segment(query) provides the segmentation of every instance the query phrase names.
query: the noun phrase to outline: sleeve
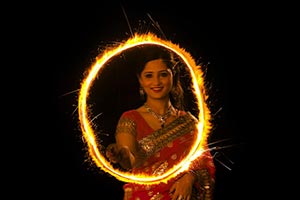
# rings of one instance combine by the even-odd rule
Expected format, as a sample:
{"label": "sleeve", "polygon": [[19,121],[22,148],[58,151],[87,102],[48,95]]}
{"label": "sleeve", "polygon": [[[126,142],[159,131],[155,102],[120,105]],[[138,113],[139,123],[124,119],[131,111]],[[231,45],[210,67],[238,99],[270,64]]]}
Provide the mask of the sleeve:
{"label": "sleeve", "polygon": [[136,167],[140,166],[144,161],[146,158],[146,156],[144,152],[140,147],[138,142],[136,138],[137,134],[137,121],[133,111],[128,111],[124,113],[123,113],[120,118],[117,125],[115,135],[117,143],[119,147],[122,151],[120,151],[121,155],[121,158],[119,162],[124,169],[129,170]]}
{"label": "sleeve", "polygon": [[131,135],[136,136],[136,124],[134,120],[134,119],[131,118],[129,114],[125,112],[126,113],[123,113],[119,120],[117,125],[115,135],[122,133],[133,134]]}

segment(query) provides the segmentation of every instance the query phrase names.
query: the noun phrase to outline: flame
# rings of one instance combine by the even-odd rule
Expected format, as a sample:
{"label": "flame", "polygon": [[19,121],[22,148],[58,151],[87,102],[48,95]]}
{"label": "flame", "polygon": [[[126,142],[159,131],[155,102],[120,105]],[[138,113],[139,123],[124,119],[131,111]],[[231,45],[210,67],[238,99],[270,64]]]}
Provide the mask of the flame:
{"label": "flame", "polygon": [[[132,182],[140,184],[156,184],[162,182],[166,182],[180,173],[188,170],[190,163],[203,153],[203,146],[210,129],[210,112],[205,102],[206,98],[203,75],[199,65],[198,67],[191,55],[184,49],[175,44],[170,41],[164,40],[151,33],[140,34],[136,33],[126,41],[113,48],[106,49],[102,54],[97,57],[95,62],[91,67],[89,72],[81,84],[81,88],[79,92],[78,105],[79,119],[83,136],[87,144],[89,154],[98,167],[118,179],[125,182]],[[194,93],[198,101],[199,117],[198,115],[199,122],[197,126],[198,131],[197,138],[188,155],[178,164],[161,175],[159,176],[154,176],[143,174],[134,174],[127,172],[120,171],[112,166],[101,153],[98,148],[97,140],[91,125],[91,121],[88,116],[87,101],[89,90],[100,69],[104,66],[107,61],[116,55],[130,48],[140,45],[144,45],[147,44],[152,44],[159,45],[176,53],[188,67],[192,78],[192,82],[194,89]]]}

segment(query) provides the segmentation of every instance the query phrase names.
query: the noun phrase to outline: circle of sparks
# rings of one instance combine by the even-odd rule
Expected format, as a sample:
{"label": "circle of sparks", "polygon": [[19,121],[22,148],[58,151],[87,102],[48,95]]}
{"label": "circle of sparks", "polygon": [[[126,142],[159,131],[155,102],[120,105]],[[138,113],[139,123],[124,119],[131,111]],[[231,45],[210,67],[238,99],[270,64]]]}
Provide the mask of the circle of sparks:
{"label": "circle of sparks", "polygon": [[[201,66],[197,66],[191,55],[184,49],[175,44],[170,41],[164,40],[151,33],[141,34],[136,33],[133,37],[113,48],[109,48],[96,58],[96,60],[83,80],[81,84],[81,88],[79,92],[78,105],[79,120],[83,136],[87,144],[89,155],[98,167],[102,170],[110,174],[121,181],[142,184],[156,184],[162,182],[166,182],[180,173],[188,170],[190,163],[203,153],[203,142],[206,138],[210,129],[210,113],[205,101],[206,97],[205,93],[204,80],[202,76]],[[178,164],[159,176],[155,175],[155,176],[143,174],[133,174],[129,172],[124,172],[113,167],[102,154],[99,150],[99,145],[97,142],[97,138],[91,125],[92,123],[88,114],[88,110],[87,101],[90,88],[96,76],[99,76],[99,70],[112,58],[122,52],[133,47],[141,45],[148,45],[146,44],[159,45],[176,53],[183,61],[189,70],[192,80],[193,91],[197,100],[197,104],[199,112],[197,128],[198,133],[197,138],[188,155]]]}

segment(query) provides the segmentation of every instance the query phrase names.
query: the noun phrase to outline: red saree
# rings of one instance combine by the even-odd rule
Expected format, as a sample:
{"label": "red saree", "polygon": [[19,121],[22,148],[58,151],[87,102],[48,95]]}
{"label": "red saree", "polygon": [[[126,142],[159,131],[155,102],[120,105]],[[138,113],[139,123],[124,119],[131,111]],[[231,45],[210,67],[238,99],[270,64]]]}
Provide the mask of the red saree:
{"label": "red saree", "polygon": [[[160,175],[173,166],[181,161],[189,152],[190,147],[192,146],[197,133],[195,124],[197,123],[197,119],[189,113],[182,112],[181,116],[163,128],[158,130],[153,130],[139,113],[135,110],[131,110],[124,113],[121,117],[118,124],[116,134],[117,134],[125,129],[135,135],[141,147],[145,152],[148,158],[146,162],[140,167],[132,169],[132,173],[145,173],[153,175]],[[192,199],[211,199],[212,193],[211,188],[205,188],[213,185],[215,170],[213,161],[209,151],[207,151],[191,163],[191,172],[198,178],[194,185]],[[177,175],[179,177],[173,178],[166,183],[161,183],[153,185],[146,185],[131,183],[127,183],[123,185],[124,193],[124,200],[170,200],[171,198],[169,191],[170,188],[181,175]]]}

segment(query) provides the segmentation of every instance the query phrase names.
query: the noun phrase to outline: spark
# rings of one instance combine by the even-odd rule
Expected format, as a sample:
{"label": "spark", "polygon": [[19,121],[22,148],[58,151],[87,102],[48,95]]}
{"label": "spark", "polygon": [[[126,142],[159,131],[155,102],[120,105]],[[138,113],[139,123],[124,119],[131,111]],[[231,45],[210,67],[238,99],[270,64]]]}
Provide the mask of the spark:
{"label": "spark", "polygon": [[100,113],[97,115],[92,119],[91,118],[91,122],[92,122],[96,119],[101,115],[104,113]]}
{"label": "spark", "polygon": [[131,27],[129,22],[128,17],[123,6],[121,5],[122,10],[124,15],[129,28],[131,35],[132,36],[134,36],[134,34]]}

